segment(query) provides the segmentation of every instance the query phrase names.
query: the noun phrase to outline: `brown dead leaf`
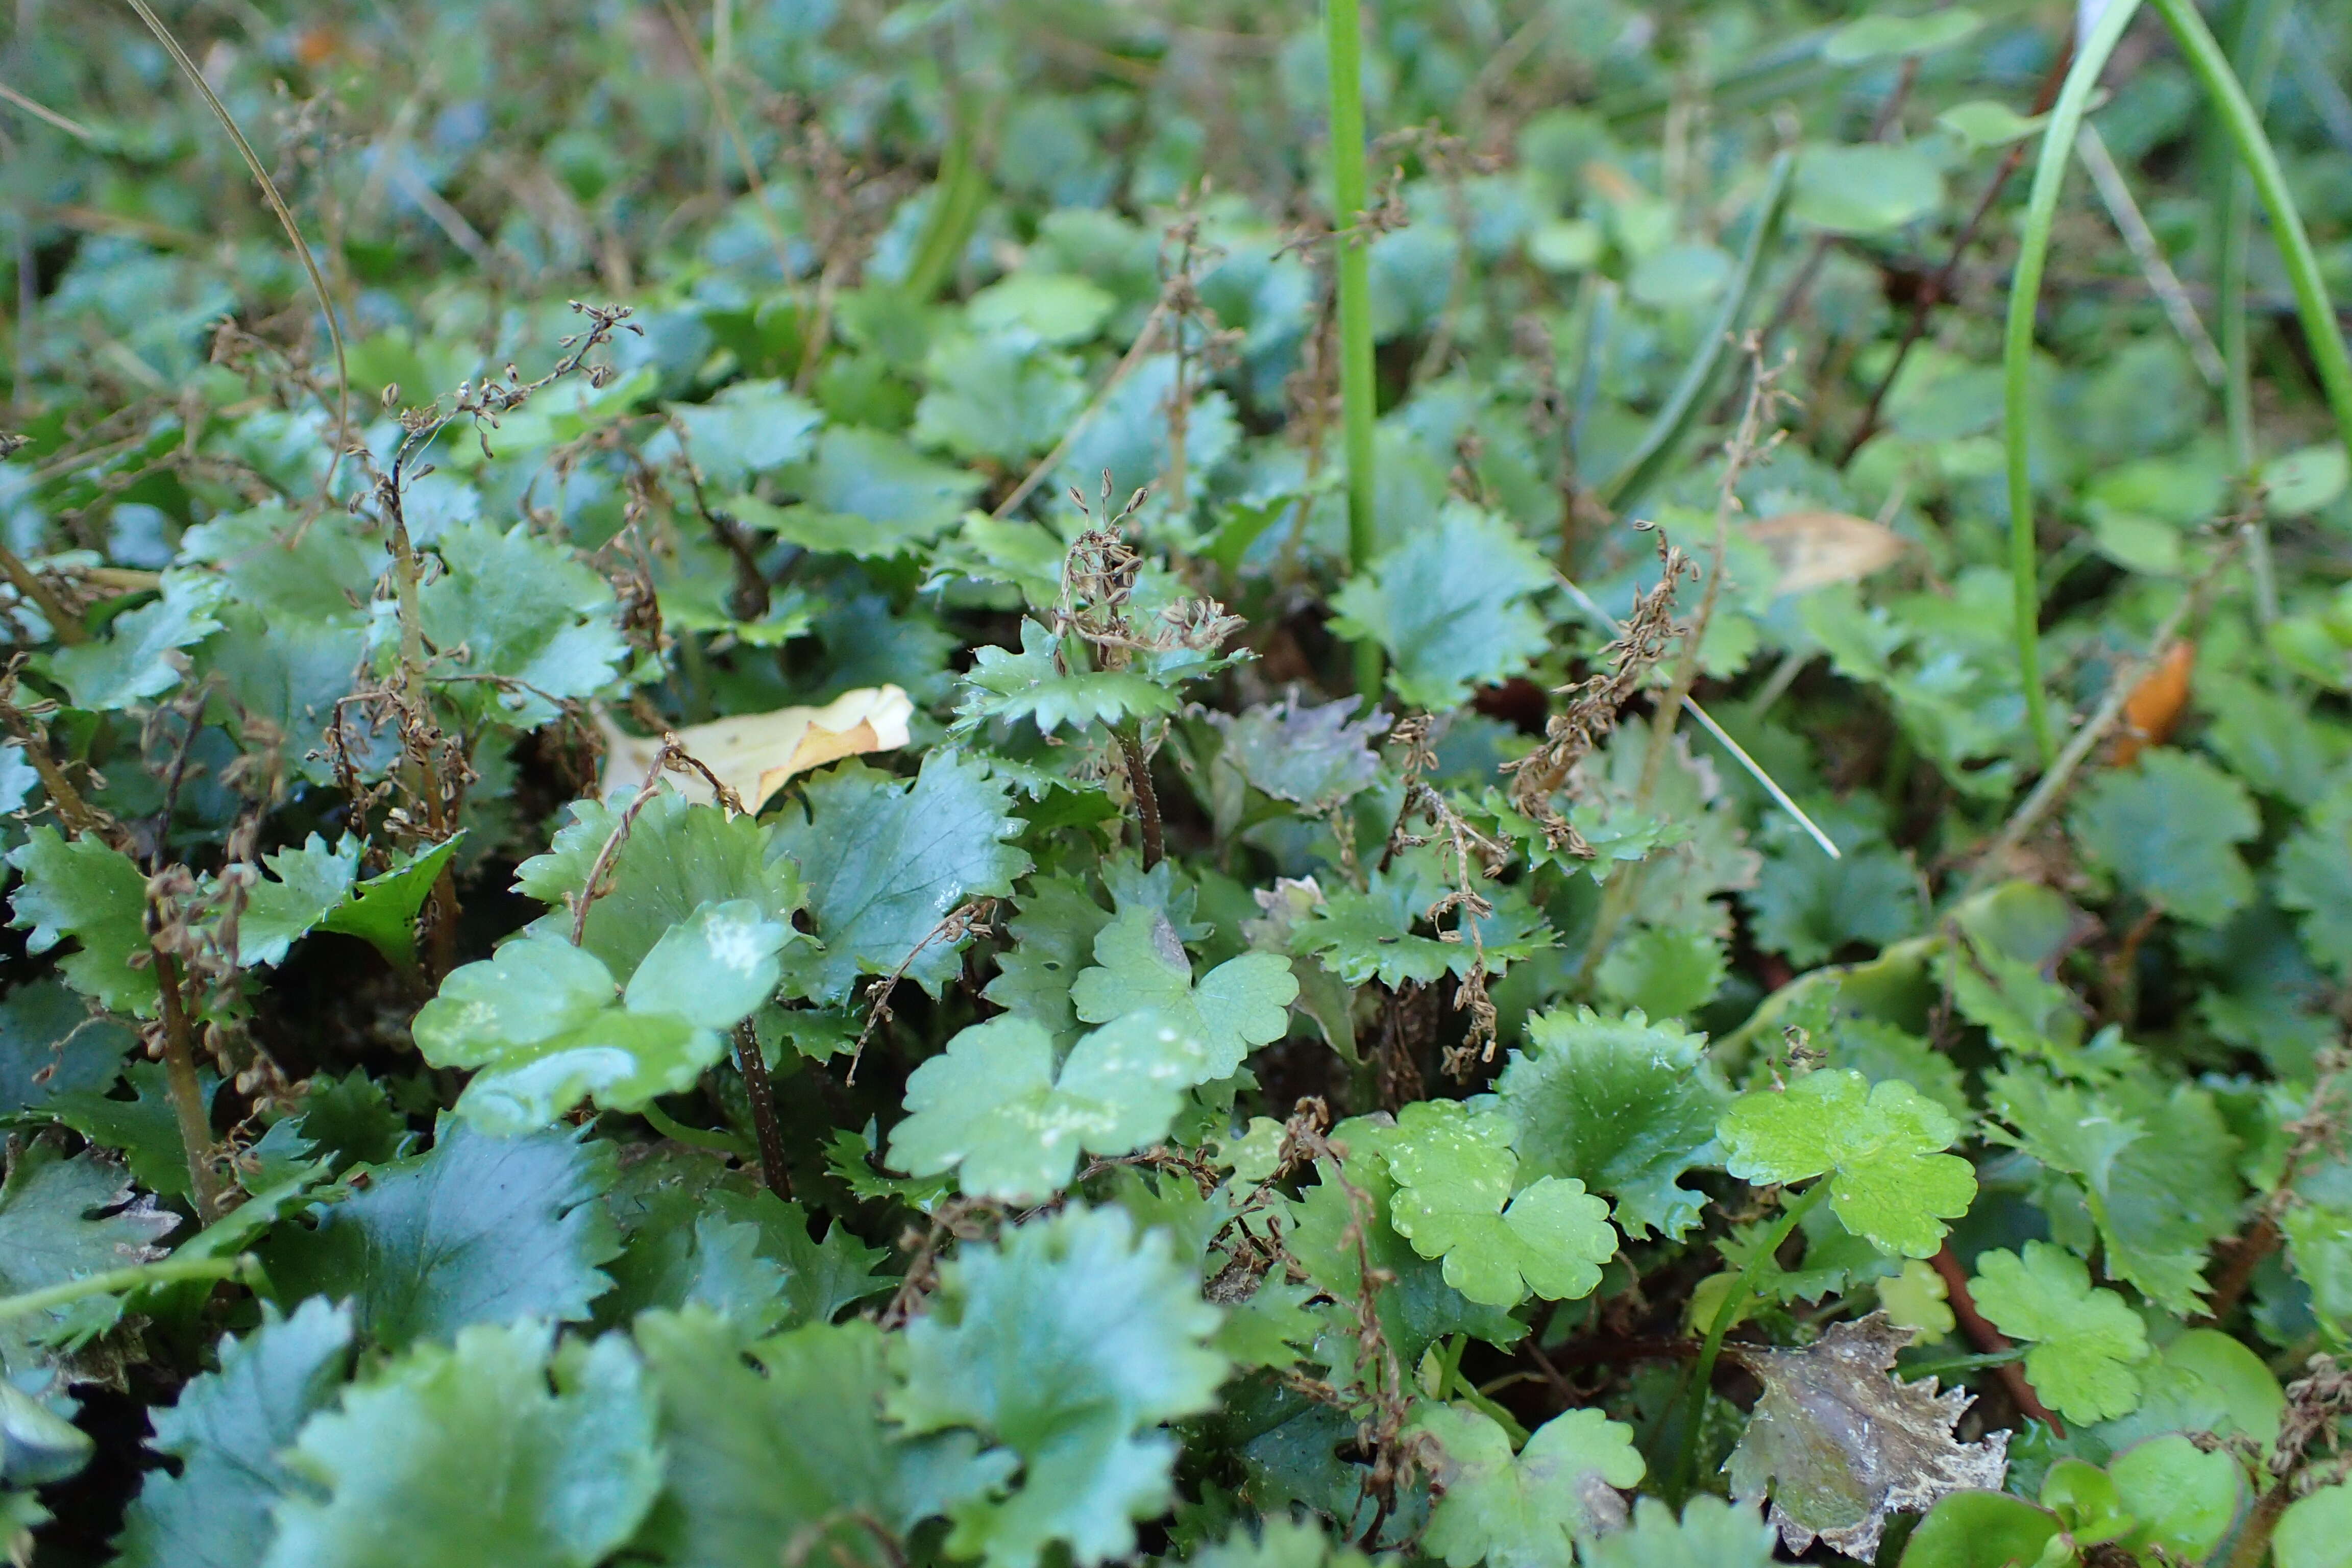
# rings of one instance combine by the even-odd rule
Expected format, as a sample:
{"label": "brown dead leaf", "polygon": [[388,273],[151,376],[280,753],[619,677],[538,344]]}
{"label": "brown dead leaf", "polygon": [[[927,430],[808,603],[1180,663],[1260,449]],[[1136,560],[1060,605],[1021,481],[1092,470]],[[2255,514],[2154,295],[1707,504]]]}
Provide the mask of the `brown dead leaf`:
{"label": "brown dead leaf", "polygon": [[2158,665],[2138,682],[2127,698],[2110,760],[2115,766],[2129,765],[2147,746],[2165,744],[2187,709],[2196,650],[2194,643],[2184,639],[2172,642]]}
{"label": "brown dead leaf", "polygon": [[1770,1495],[1770,1516],[1790,1552],[1804,1552],[1818,1536],[1838,1551],[1865,1562],[1874,1559],[1889,1514],[1925,1511],[1948,1492],[1967,1489],[1999,1489],[2005,1476],[2007,1431],[1997,1431],[1974,1445],[1956,1442],[1952,1429],[1974,1398],[1963,1388],[1937,1393],[1935,1378],[1904,1384],[1885,1375],[1912,1332],[1894,1326],[1882,1311],[1854,1322],[1832,1325],[1815,1345],[1798,1352],[1726,1345],[1726,1351],[1762,1381],[1765,1390],[1727,1468],[1735,1499],[1751,1505]]}
{"label": "brown dead leaf", "polygon": [[[738,715],[676,731],[682,747],[740,797],[746,809],[755,813],[794,775],[849,756],[906,745],[912,702],[900,687],[887,685],[848,691],[823,707],[794,706],[761,714]],[[599,721],[607,748],[603,790],[633,788],[643,782],[660,751],[662,739],[628,736],[600,714]],[[688,798],[709,803],[714,796],[709,785],[696,773],[676,775],[675,784]]]}
{"label": "brown dead leaf", "polygon": [[1860,580],[1893,563],[1903,553],[1906,543],[1895,532],[1869,520],[1836,511],[1806,510],[1781,513],[1748,525],[1746,532],[1770,553],[1780,574],[1773,588],[1776,595],[1798,593],[1836,583]]}

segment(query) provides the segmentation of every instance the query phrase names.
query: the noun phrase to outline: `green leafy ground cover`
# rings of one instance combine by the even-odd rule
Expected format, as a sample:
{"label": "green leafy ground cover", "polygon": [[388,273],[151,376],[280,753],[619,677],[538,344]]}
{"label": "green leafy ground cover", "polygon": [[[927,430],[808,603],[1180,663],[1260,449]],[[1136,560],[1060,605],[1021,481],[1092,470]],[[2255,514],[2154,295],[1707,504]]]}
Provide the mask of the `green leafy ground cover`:
{"label": "green leafy ground cover", "polygon": [[[1201,1563],[1202,1568],[1739,1568],[1779,1561],[2316,1568],[2347,1561],[2352,1331],[2352,520],[2333,298],[2352,299],[2352,26],[2322,5],[2113,5],[2069,83],[2074,8],[1999,3],[1885,12],[1790,0],[1364,0],[1364,5],[830,0],[164,6],[33,0],[0,47],[11,400],[0,477],[0,839],[12,922],[0,958],[0,1542],[19,1563],[163,1565]],[[604,765],[614,740],[675,733],[650,773]],[[1328,132],[1368,121],[1361,203]],[[849,732],[772,719],[849,696]]]}

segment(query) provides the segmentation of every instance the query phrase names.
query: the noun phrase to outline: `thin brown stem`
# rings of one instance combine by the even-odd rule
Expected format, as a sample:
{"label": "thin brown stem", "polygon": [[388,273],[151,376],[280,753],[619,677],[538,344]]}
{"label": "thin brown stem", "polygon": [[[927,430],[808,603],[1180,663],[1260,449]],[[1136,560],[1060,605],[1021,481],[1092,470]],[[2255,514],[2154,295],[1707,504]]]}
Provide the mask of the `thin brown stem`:
{"label": "thin brown stem", "polygon": [[209,1226],[221,1216],[220,1189],[210,1158],[214,1143],[210,1121],[194,1056],[191,1024],[184,1004],[177,962],[172,954],[159,951],[153,957],[161,1003],[162,1037],[168,1093],[183,1144],[191,1184],[191,1196],[200,1224]]}
{"label": "thin brown stem", "polygon": [[87,642],[89,636],[79,616],[67,608],[46,583],[4,543],[0,543],[0,574],[5,574],[16,590],[37,607],[60,643],[70,646]]}
{"label": "thin brown stem", "polygon": [[2243,1525],[2228,1562],[2229,1568],[2258,1568],[2268,1560],[2273,1537],[2286,1509],[2295,1500],[2293,1475],[2282,1477],[2260,1496]]}
{"label": "thin brown stem", "polygon": [[[1930,1262],[1947,1287],[1947,1301],[1960,1326],[1983,1354],[2005,1353],[2015,1347],[1982,1313],[1973,1300],[1964,1268],[1948,1243]],[[2063,1438],[2065,1431],[2058,1417],[2043,1405],[2016,1362],[2002,1363],[1995,1369],[2021,1415],[2042,1421]]]}
{"label": "thin brown stem", "polygon": [[640,789],[624,811],[606,839],[575,899],[571,940],[573,946],[583,945],[591,907],[607,889],[604,884],[628,838],[636,818],[657,794],[667,771],[698,772],[712,787],[717,801],[730,816],[743,814],[741,799],[702,763],[688,754],[674,735],[666,735]]}
{"label": "thin brown stem", "polygon": [[992,509],[991,518],[1000,520],[1007,516],[1034,492],[1057,468],[1114,392],[1142,362],[1156,340],[1170,306],[1164,295],[1147,317],[1132,344],[1089,402],[1074,419],[1054,448],[1039,460],[1006,497]]}
{"label": "thin brown stem", "polygon": [[736,1060],[747,1089],[765,1184],[781,1199],[789,1203],[794,1198],[785,1162],[783,1140],[775,1108],[767,1065],[751,1020],[746,1019],[737,1025],[734,1033]]}
{"label": "thin brown stem", "polygon": [[110,819],[87,803],[50,753],[48,734],[45,726],[25,715],[15,704],[0,700],[0,721],[4,721],[40,778],[51,807],[74,836],[96,835],[113,843]]}
{"label": "thin brown stem", "polygon": [[2214,1280],[2209,1305],[2201,1319],[2208,1323],[2218,1323],[2231,1313],[2245,1294],[2260,1264],[2275,1251],[2284,1238],[2275,1216],[2264,1211],[2229,1250],[2225,1263]]}
{"label": "thin brown stem", "polygon": [[2145,658],[2119,664],[2099,707],[2084,721],[1990,846],[1977,858],[1962,892],[1973,892],[1997,876],[2023,840],[2058,805],[2082,765],[2123,715],[2131,696],[2148,671],[2160,666],[2182,626],[2202,609],[2206,594],[2236,551],[2234,540],[2221,550],[2159,626]]}
{"label": "thin brown stem", "polygon": [[1143,869],[1148,872],[1160,863],[1164,852],[1162,823],[1155,792],[1150,778],[1149,766],[1137,728],[1129,725],[1118,731],[1118,744],[1138,812],[1140,828]]}
{"label": "thin brown stem", "polygon": [[[1840,468],[1850,465],[1862,447],[1877,432],[1883,405],[1913,348],[1924,334],[1930,310],[1948,297],[1964,259],[2006,186],[2021,165],[2033,141],[2021,137],[2011,149],[1960,230],[1944,264],[1917,293],[1896,351],[1866,403],[1862,417],[1837,462]],[[2056,58],[2037,93],[2033,113],[2045,114],[2054,103],[2074,58],[2071,42]]]}

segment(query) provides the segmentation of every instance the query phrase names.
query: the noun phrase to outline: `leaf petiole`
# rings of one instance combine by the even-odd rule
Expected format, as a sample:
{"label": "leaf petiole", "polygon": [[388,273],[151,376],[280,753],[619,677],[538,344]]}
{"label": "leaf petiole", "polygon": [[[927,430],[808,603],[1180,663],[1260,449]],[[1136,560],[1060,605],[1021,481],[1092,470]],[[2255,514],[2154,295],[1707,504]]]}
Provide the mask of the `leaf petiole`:
{"label": "leaf petiole", "polygon": [[113,1294],[188,1280],[253,1279],[258,1276],[258,1262],[249,1254],[228,1258],[170,1258],[89,1275],[0,1299],[0,1322],[70,1305],[93,1296]]}
{"label": "leaf petiole", "polygon": [[1687,1438],[1678,1462],[1678,1485],[1685,1493],[1695,1482],[1698,1449],[1696,1435],[1711,1377],[1727,1332],[1741,1318],[1757,1295],[1756,1286],[1769,1269],[1777,1268],[1776,1254],[1806,1215],[1828,1194],[1832,1179],[1825,1174],[1789,1205],[1742,1269],[1716,1312],[1697,1358],[1689,1373],[1684,1402],[1683,1427]]}

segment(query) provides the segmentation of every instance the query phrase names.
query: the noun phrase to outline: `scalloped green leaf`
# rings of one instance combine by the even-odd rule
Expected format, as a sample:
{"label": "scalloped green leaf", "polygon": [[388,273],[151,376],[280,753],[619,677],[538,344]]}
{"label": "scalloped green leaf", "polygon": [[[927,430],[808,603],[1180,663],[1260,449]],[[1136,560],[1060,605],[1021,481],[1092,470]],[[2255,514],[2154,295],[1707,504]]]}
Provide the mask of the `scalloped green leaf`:
{"label": "scalloped green leaf", "polygon": [[324,1491],[288,1495],[277,1509],[280,1529],[262,1568],[404,1568],[425,1563],[497,1563],[510,1568],[592,1568],[631,1538],[662,1484],[654,1403],[634,1348],[616,1335],[557,1353],[552,1324],[524,1323],[505,1327],[479,1324],[460,1331],[453,1346],[419,1345],[344,1395],[340,1407],[308,1422],[287,1462]]}
{"label": "scalloped green leaf", "polygon": [[982,763],[937,750],[927,756],[915,781],[899,781],[857,763],[845,763],[806,782],[803,803],[786,807],[768,851],[769,860],[789,856],[805,879],[820,955],[796,948],[786,967],[787,983],[813,1001],[845,1001],[861,974],[892,972],[906,963],[906,977],[933,994],[961,969],[959,943],[929,939],[941,919],[970,898],[1006,896],[1031,863],[1026,853],[1008,842],[1024,826],[1012,813],[1007,786],[989,776]]}
{"label": "scalloped green leaf", "polygon": [[1096,965],[1077,974],[1069,997],[1077,1018],[1089,1023],[1106,1023],[1139,1009],[1160,1011],[1205,1051],[1202,1081],[1228,1077],[1237,1070],[1252,1047],[1279,1040],[1288,1029],[1288,1009],[1298,994],[1298,984],[1286,960],[1275,954],[1247,953],[1219,964],[1195,981],[1181,937],[1164,912],[1138,903],[1125,908],[1093,938]]}
{"label": "scalloped green leaf", "polygon": [[1819,1069],[1780,1089],[1751,1091],[1733,1102],[1717,1125],[1730,1173],[1750,1182],[1791,1183],[1828,1174],[1832,1183],[1831,1204],[1847,1228],[1888,1252],[1925,1258],[1937,1252],[1948,1227],[1942,1222],[1966,1213],[1978,1187],[1974,1172],[1964,1159],[1942,1152],[1959,1138],[1959,1126],[1944,1109],[1898,1079],[1871,1085],[1858,1071]]}
{"label": "scalloped green leaf", "polygon": [[1496,1107],[1517,1128],[1514,1146],[1528,1174],[1570,1176],[1614,1199],[1616,1223],[1636,1239],[1654,1233],[1677,1239],[1697,1220],[1705,1195],[1678,1184],[1683,1173],[1717,1162],[1714,1126],[1731,1094],[1706,1058],[1705,1037],[1650,1021],[1637,1010],[1614,1020],[1581,1007],[1530,1016],[1527,1048],[1513,1051],[1496,1083]]}
{"label": "scalloped green leaf", "polygon": [[1979,1310],[2005,1336],[2032,1343],[2023,1369],[2028,1379],[2045,1402],[2070,1423],[2091,1423],[2126,1415],[2140,1404],[2141,1384],[2134,1367],[2151,1354],[2144,1323],[2119,1295],[2091,1286],[2087,1267],[2063,1247],[2029,1240],[2021,1253],[1997,1249],[1979,1255],[1971,1292]]}
{"label": "scalloped green leaf", "polygon": [[1209,1345],[1221,1314],[1202,1300],[1197,1275],[1174,1257],[1165,1230],[1139,1236],[1123,1209],[1076,1206],[1007,1230],[995,1245],[969,1246],[940,1268],[940,1286],[929,1310],[908,1323],[897,1363],[907,1380],[887,1397],[887,1411],[914,1436],[969,1427],[1019,1458],[1023,1479],[1007,1495],[977,1497],[950,1507],[949,1552],[983,1558],[991,1568],[1033,1568],[1057,1542],[1078,1564],[1094,1564],[1134,1551],[1134,1521],[1157,1515],[1171,1500],[1175,1443],[1156,1426],[1211,1408],[1229,1363]]}
{"label": "scalloped green leaf", "polygon": [[1440,1258],[1445,1281],[1475,1303],[1513,1307],[1531,1293],[1551,1300],[1577,1300],[1591,1293],[1619,1244],[1605,1205],[1575,1179],[1544,1175],[1514,1193],[1518,1161],[1511,1150],[1514,1124],[1500,1115],[1473,1115],[1459,1101],[1433,1100],[1411,1103],[1399,1113],[1397,1129],[1384,1142],[1387,1163],[1397,1186],[1390,1206],[1391,1224],[1424,1258]]}
{"label": "scalloped green leaf", "polygon": [[1376,640],[1389,659],[1388,687],[1408,706],[1441,710],[1458,707],[1475,688],[1524,672],[1549,643],[1545,621],[1532,600],[1552,584],[1551,570],[1534,547],[1506,521],[1465,502],[1447,503],[1433,523],[1421,524],[1345,582],[1333,598],[1335,636]]}
{"label": "scalloped green leaf", "polygon": [[909,1115],[890,1132],[890,1163],[917,1177],[955,1171],[965,1194],[1018,1203],[1042,1202],[1068,1185],[1081,1151],[1107,1156],[1127,1153],[1166,1137],[1182,1103],[1182,1091],[1212,1077],[1209,1047],[1174,1014],[1150,1008],[1128,1013],[1081,1037],[1056,1067],[1053,1037],[1043,1026],[1014,1015],[966,1027],[909,1077],[905,1100]]}
{"label": "scalloped green leaf", "polygon": [[1453,1568],[1571,1568],[1578,1539],[1623,1524],[1627,1507],[1617,1490],[1639,1485],[1647,1471],[1631,1429],[1594,1409],[1570,1410],[1538,1427],[1516,1457],[1502,1427],[1486,1415],[1454,1404],[1425,1408],[1413,1428],[1435,1442],[1444,1455],[1434,1477],[1443,1493],[1433,1510],[1423,1546]]}

